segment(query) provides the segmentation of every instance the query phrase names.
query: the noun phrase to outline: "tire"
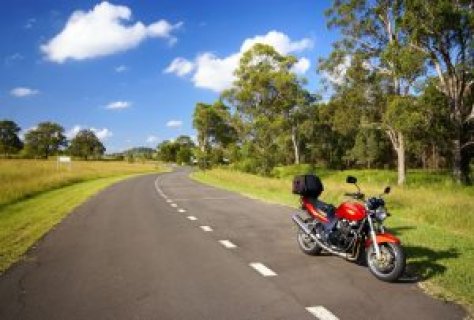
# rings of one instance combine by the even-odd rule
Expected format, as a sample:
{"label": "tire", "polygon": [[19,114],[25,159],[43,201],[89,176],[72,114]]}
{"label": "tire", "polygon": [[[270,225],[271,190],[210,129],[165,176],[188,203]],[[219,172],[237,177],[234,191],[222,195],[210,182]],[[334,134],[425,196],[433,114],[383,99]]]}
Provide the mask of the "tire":
{"label": "tire", "polygon": [[394,282],[401,276],[405,269],[406,260],[405,259],[405,255],[403,249],[400,244],[392,243],[383,243],[379,245],[382,257],[382,260],[379,264],[376,257],[375,248],[373,244],[368,248],[366,249],[366,253],[367,265],[370,271],[374,276],[380,280],[388,282]]}
{"label": "tire", "polygon": [[312,255],[313,256],[318,255],[321,253],[322,249],[312,238],[307,235],[300,229],[298,227],[297,236],[297,240],[299,247],[301,251],[308,255]]}

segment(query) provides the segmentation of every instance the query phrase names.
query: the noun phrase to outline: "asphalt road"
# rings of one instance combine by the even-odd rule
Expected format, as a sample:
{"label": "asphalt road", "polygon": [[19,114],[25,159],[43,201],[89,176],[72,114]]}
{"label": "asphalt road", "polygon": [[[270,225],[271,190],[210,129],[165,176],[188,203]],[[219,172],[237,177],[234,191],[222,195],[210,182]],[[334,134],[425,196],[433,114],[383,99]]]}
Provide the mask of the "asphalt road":
{"label": "asphalt road", "polygon": [[[207,319],[428,319],[463,319],[464,313],[460,307],[431,298],[422,293],[414,283],[389,284],[376,280],[367,269],[331,256],[308,257],[300,252],[295,241],[295,228],[289,216],[293,209],[246,198],[237,194],[202,185],[189,179],[184,169],[174,173],[138,177],[113,185],[78,208],[31,250],[25,259],[0,277],[0,319]],[[254,263],[262,264],[256,270]]]}

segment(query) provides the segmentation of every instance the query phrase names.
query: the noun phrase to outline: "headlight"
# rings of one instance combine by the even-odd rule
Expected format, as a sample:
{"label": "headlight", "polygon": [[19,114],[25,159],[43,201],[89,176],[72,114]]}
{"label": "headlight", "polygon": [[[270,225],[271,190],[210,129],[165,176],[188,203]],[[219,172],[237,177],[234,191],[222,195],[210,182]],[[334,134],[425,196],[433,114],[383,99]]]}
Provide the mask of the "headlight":
{"label": "headlight", "polygon": [[384,207],[380,207],[376,209],[375,213],[375,217],[378,221],[382,221],[386,219],[388,215],[386,209]]}

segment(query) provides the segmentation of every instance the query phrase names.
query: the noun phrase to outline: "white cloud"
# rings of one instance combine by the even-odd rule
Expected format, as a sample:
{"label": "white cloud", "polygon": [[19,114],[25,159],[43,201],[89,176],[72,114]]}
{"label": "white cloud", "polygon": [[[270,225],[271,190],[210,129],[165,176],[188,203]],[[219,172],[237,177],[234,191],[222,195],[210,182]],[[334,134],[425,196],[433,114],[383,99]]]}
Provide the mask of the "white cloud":
{"label": "white cloud", "polygon": [[116,102],[111,102],[105,106],[106,109],[110,109],[113,110],[129,108],[131,106],[131,102],[125,101],[114,101]]}
{"label": "white cloud", "polygon": [[302,57],[304,58],[299,59],[296,64],[292,67],[292,71],[298,74],[304,74],[310,68],[311,64],[308,58]]}
{"label": "white cloud", "polygon": [[39,94],[39,90],[29,88],[25,87],[19,87],[12,89],[10,92],[10,94],[16,97],[24,97]]}
{"label": "white cloud", "polygon": [[84,129],[88,129],[95,133],[95,134],[100,140],[104,141],[113,136],[113,134],[110,130],[106,128],[99,129],[92,127],[88,128],[80,125],[75,125],[74,127],[69,130],[66,131],[65,136],[69,139],[73,139],[80,131]]}
{"label": "white cloud", "polygon": [[103,141],[108,139],[109,138],[113,136],[113,134],[109,129],[105,128],[99,129],[91,127],[90,130],[94,132],[99,139]]}
{"label": "white cloud", "polygon": [[155,144],[159,141],[159,137],[153,135],[149,135],[146,140],[147,144],[151,144],[149,145]]}
{"label": "white cloud", "polygon": [[[276,31],[271,31],[264,35],[258,35],[243,41],[238,52],[233,53],[226,57],[221,58],[210,52],[206,52],[198,55],[193,62],[181,57],[174,59],[164,72],[169,73],[173,73],[179,76],[183,76],[192,73],[191,79],[196,87],[210,89],[214,91],[219,92],[230,87],[234,80],[234,71],[237,67],[240,59],[244,52],[251,48],[255,44],[259,43],[271,45],[280,53],[284,55],[296,53],[313,47],[313,42],[310,38],[305,38],[298,41],[292,41],[286,34]],[[310,68],[310,61],[306,58],[301,58],[294,67],[294,71],[298,73],[304,73]]]}
{"label": "white cloud", "polygon": [[79,125],[75,125],[74,127],[66,131],[65,134],[66,138],[70,140],[71,139],[72,139],[78,134],[81,129],[84,129]]}
{"label": "white cloud", "polygon": [[182,126],[183,122],[180,120],[171,120],[166,123],[167,128],[168,127],[175,128],[180,128]]}
{"label": "white cloud", "polygon": [[323,75],[332,83],[337,85],[341,85],[343,84],[345,80],[345,76],[348,68],[350,67],[352,59],[349,55],[343,58],[345,59],[336,67],[335,67],[334,71],[330,73],[326,72]]}
{"label": "white cloud", "polygon": [[194,63],[186,59],[178,57],[174,59],[171,63],[164,71],[166,73],[173,73],[181,77],[185,75],[190,73],[194,68]]}
{"label": "white cloud", "polygon": [[134,24],[126,23],[131,20],[132,14],[131,9],[125,6],[115,5],[105,1],[97,5],[91,10],[86,12],[78,10],[72,13],[63,30],[47,43],[41,46],[41,50],[46,56],[48,60],[59,63],[63,63],[68,59],[82,60],[116,53],[128,50],[138,46],[141,42],[148,38],[162,38],[167,39],[172,42],[176,42],[176,38],[171,33],[175,30],[181,27],[182,23],[173,25],[165,20],[160,20],[149,25],[145,25],[139,21]]}
{"label": "white cloud", "polygon": [[121,65],[114,68],[115,72],[120,73],[122,73],[127,71],[130,69],[125,65]]}

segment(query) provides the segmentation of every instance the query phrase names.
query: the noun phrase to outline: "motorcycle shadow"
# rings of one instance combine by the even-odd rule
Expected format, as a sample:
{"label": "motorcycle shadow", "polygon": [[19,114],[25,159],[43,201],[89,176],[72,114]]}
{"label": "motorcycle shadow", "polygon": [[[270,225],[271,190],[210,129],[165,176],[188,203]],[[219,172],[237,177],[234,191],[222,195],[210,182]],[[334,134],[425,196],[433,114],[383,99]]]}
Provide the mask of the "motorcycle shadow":
{"label": "motorcycle shadow", "polygon": [[[404,275],[399,280],[399,282],[406,283],[415,283],[421,281],[427,280],[437,275],[443,274],[447,271],[447,267],[439,262],[443,260],[459,258],[461,254],[457,248],[450,248],[446,250],[434,250],[426,247],[410,245],[403,245],[406,255],[407,263]],[[403,239],[403,233],[409,230],[416,229],[416,226],[399,226],[401,227],[390,228],[390,231]]]}
{"label": "motorcycle shadow", "polygon": [[[443,274],[447,271],[447,267],[439,262],[443,260],[460,258],[458,257],[462,254],[455,248],[451,248],[446,250],[440,250],[436,251],[429,248],[418,246],[404,246],[407,259],[407,265],[404,273],[410,278],[411,282],[416,282],[429,279],[437,275]],[[400,281],[403,282],[403,277]]]}

